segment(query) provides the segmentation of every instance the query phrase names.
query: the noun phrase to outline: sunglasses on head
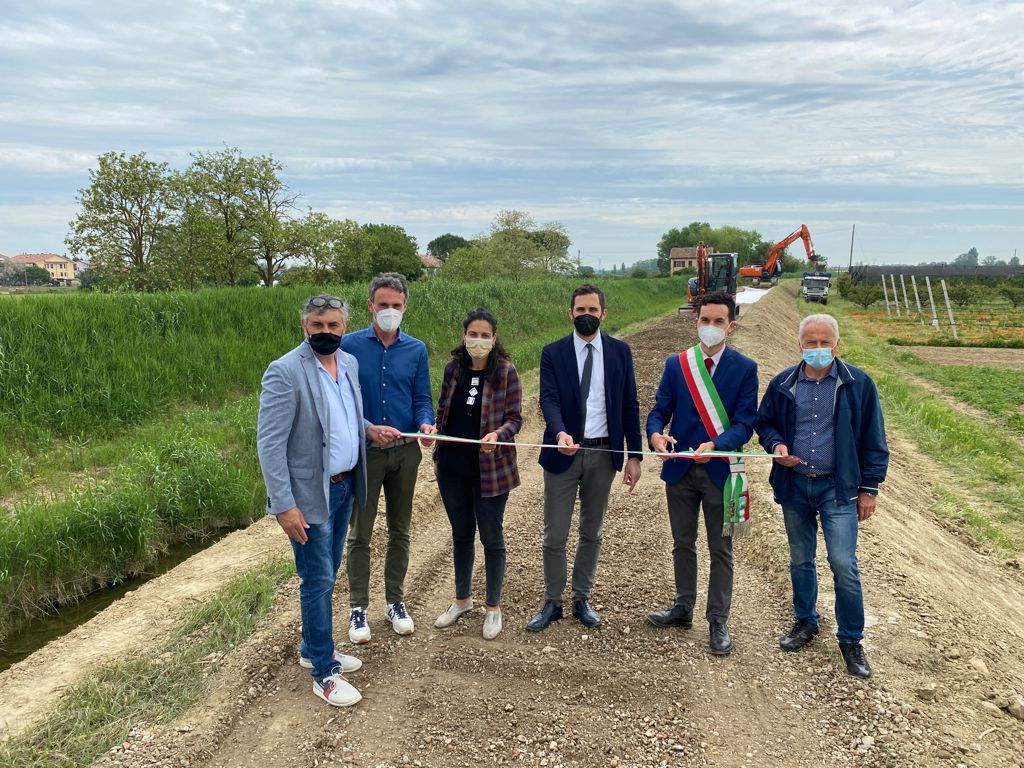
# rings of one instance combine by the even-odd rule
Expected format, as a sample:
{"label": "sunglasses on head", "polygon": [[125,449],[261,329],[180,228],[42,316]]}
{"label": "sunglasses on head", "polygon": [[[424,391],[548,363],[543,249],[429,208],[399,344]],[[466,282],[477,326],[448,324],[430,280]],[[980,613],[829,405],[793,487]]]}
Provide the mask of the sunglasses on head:
{"label": "sunglasses on head", "polygon": [[331,308],[338,309],[342,308],[342,302],[340,299],[328,297],[315,297],[309,300],[309,305],[315,307],[322,307],[327,306]]}

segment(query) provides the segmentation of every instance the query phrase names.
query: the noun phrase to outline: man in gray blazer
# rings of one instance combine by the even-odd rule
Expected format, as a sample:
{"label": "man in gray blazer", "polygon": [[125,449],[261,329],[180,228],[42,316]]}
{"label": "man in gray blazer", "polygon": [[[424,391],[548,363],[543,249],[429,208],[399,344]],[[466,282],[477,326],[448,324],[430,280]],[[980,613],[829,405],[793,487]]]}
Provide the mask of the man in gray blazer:
{"label": "man in gray blazer", "polygon": [[269,365],[262,381],[257,439],[258,454],[267,490],[267,509],[290,538],[300,582],[302,633],[299,664],[312,670],[314,693],[333,706],[350,706],[361,700],[361,695],[342,675],[361,668],[359,659],[336,652],[333,637],[333,592],[354,499],[366,500],[365,439],[384,445],[398,437],[396,428],[372,425],[364,419],[356,360],[338,348],[348,323],[348,309],[342,299],[322,294],[308,300],[300,314],[305,342]]}

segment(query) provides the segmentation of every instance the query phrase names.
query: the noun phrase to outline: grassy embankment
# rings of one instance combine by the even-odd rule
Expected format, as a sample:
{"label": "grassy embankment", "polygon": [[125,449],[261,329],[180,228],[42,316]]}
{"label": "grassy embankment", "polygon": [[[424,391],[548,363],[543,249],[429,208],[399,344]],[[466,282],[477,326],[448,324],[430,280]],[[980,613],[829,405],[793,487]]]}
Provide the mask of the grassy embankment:
{"label": "grassy embankment", "polygon": [[68,768],[88,765],[113,746],[126,741],[133,727],[141,723],[159,726],[173,721],[208,693],[222,654],[250,635],[258,620],[266,614],[280,584],[295,573],[291,562],[278,560],[237,578],[214,597],[191,612],[164,643],[134,656],[104,665],[63,694],[61,702],[39,727],[0,744],[0,768]]}
{"label": "grassy embankment", "polygon": [[[217,527],[242,525],[262,513],[262,483],[255,456],[256,391],[267,363],[299,342],[298,312],[308,289],[209,290],[195,294],[27,296],[0,306],[0,502],[12,509],[0,517],[0,638],[21,620],[142,569],[171,544]],[[426,342],[431,355],[435,391],[448,351],[458,342],[465,311],[480,304],[492,309],[499,321],[499,332],[522,371],[537,367],[540,346],[570,330],[565,313],[575,279],[528,282],[490,281],[473,286],[435,281],[414,285],[405,329]],[[678,306],[683,288],[681,280],[610,280],[605,282],[610,314],[605,326],[610,332]],[[363,285],[333,288],[353,305],[350,329],[364,327],[369,321]]]}
{"label": "grassy embankment", "polygon": [[[854,305],[835,297],[826,310],[838,317],[843,331],[841,353],[845,360],[866,370],[877,383],[889,429],[895,428],[947,471],[947,476],[931,478],[938,497],[931,511],[964,526],[976,540],[994,548],[1001,555],[1013,558],[1024,552],[1024,465],[1020,461],[1020,422],[1011,411],[1014,402],[1020,402],[1020,372],[971,368],[950,370],[926,362],[872,334],[856,322]],[[983,408],[1007,426],[1003,431],[952,408],[932,388],[907,381],[907,372],[928,380],[953,396]],[[799,303],[805,314],[820,311],[819,305]],[[967,494],[981,501],[981,506],[972,504]]]}

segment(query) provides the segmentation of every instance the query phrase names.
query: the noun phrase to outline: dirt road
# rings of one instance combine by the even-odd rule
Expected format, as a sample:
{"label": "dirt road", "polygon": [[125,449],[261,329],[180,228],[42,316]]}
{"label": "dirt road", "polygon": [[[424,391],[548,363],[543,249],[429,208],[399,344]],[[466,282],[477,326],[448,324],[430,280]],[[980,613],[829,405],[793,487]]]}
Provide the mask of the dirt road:
{"label": "dirt road", "polygon": [[[588,631],[569,617],[536,636],[523,627],[541,600],[542,477],[533,452],[520,452],[523,487],[512,493],[506,516],[509,556],[504,605],[505,631],[495,643],[480,639],[482,613],[467,615],[451,630],[436,631],[431,624],[451,599],[450,530],[425,461],[416,502],[413,555],[407,583],[408,605],[418,624],[415,636],[399,639],[383,621],[380,590],[371,609],[373,642],[358,651],[365,667],[351,677],[365,699],[351,710],[330,709],[312,695],[308,673],[295,664],[298,632],[297,587],[290,583],[252,639],[230,655],[211,700],[170,729],[140,727],[127,747],[120,747],[100,762],[126,766],[431,766],[497,764],[552,766],[804,766],[1021,765],[1024,725],[1001,708],[1024,691],[1024,593],[1020,573],[972,547],[931,518],[929,477],[938,472],[901,437],[892,435],[893,465],[875,517],[862,527],[860,555],[870,625],[866,644],[876,675],[865,683],[846,676],[832,633],[830,576],[823,556],[821,607],[826,620],[820,637],[800,654],[783,654],[776,643],[790,623],[787,557],[779,510],[771,501],[766,464],[753,468],[755,531],[736,543],[736,581],[730,626],[737,650],[723,659],[706,653],[707,627],[699,620],[692,630],[657,630],[645,621],[647,611],[669,605],[673,592],[670,536],[656,461],[644,461],[644,478],[632,495],[620,484],[613,490],[594,600],[606,626]],[[760,362],[762,382],[793,360],[797,314],[792,295],[778,289],[745,311],[734,345]],[[644,411],[650,405],[666,355],[693,343],[692,318],[669,317],[631,337]],[[528,404],[523,438],[538,437],[542,422],[535,401]],[[375,584],[380,582],[382,535],[375,536]],[[338,613],[347,616],[347,590],[339,584]],[[701,595],[706,587],[706,558],[701,558]]]}

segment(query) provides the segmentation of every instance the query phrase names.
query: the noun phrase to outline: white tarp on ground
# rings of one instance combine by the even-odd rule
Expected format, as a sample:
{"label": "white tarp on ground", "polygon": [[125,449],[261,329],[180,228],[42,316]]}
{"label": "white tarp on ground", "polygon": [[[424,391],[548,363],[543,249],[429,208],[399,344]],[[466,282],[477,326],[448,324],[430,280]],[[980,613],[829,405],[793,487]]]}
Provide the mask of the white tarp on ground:
{"label": "white tarp on ground", "polygon": [[737,294],[736,303],[741,305],[746,304],[753,304],[763,297],[771,289],[760,289],[748,287],[741,291]]}

